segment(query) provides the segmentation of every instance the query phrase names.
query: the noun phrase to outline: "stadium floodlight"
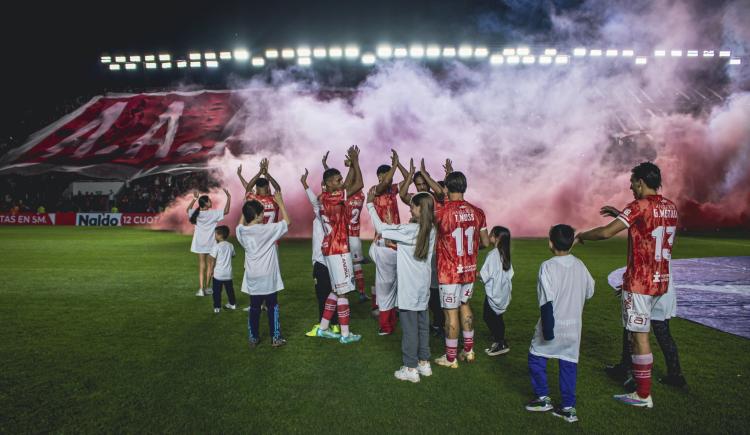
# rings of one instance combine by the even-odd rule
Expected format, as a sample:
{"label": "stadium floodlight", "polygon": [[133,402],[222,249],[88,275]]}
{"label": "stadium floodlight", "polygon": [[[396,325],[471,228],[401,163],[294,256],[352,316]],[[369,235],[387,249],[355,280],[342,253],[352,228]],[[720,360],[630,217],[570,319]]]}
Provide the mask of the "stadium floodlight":
{"label": "stadium floodlight", "polygon": [[506,63],[510,64],[515,65],[520,63],[520,57],[518,56],[512,55],[514,56],[508,56],[506,60]]}
{"label": "stadium floodlight", "polygon": [[322,47],[317,47],[313,49],[313,57],[318,58],[326,58],[327,56],[327,52],[326,48]]}
{"label": "stadium floodlight", "polygon": [[654,56],[657,57],[665,57],[666,55],[666,50],[662,50],[660,49],[654,51]]}
{"label": "stadium floodlight", "polygon": [[426,56],[433,59],[439,57],[441,52],[440,47],[436,45],[428,45],[426,49]]}
{"label": "stadium floodlight", "polygon": [[189,64],[191,68],[197,68],[201,67],[201,62],[199,61],[191,61]]}
{"label": "stadium floodlight", "polygon": [[602,56],[602,50],[600,49],[593,49],[589,51],[589,56],[592,57],[598,57]]}
{"label": "stadium floodlight", "polygon": [[154,62],[155,60],[155,56],[153,55],[145,55],[144,57],[144,61],[147,62]]}
{"label": "stadium floodlight", "polygon": [[703,53],[703,57],[714,57],[715,53],[714,54],[714,50],[704,50]]}
{"label": "stadium floodlight", "polygon": [[587,53],[587,52],[586,48],[578,47],[580,48],[575,48],[573,51],[573,55],[577,57],[581,57],[586,55]]}
{"label": "stadium floodlight", "polygon": [[729,62],[729,65],[734,65],[736,66],[741,65],[741,58],[730,58]]}
{"label": "stadium floodlight", "polygon": [[477,58],[484,58],[488,56],[489,52],[487,48],[485,47],[476,47],[474,51],[474,57]]}
{"label": "stadium floodlight", "polygon": [[158,55],[158,60],[162,62],[166,62],[171,61],[171,55],[166,53],[162,53]]}
{"label": "stadium floodlight", "polygon": [[183,60],[178,60],[177,63],[177,68],[183,68],[187,67],[187,61]]}
{"label": "stadium floodlight", "polygon": [[295,52],[293,49],[289,48],[286,48],[281,50],[281,57],[284,59],[291,59],[295,57]]}
{"label": "stadium floodlight", "polygon": [[109,67],[110,70],[115,71],[119,71],[121,68],[122,67],[118,64],[110,64]]}
{"label": "stadium floodlight", "polygon": [[210,61],[206,61],[206,66],[209,68],[216,68],[219,66],[218,61],[214,60],[208,60]]}
{"label": "stadium floodlight", "polygon": [[607,49],[605,53],[606,56],[609,57],[614,57],[618,56],[619,53],[618,50],[614,49]]}
{"label": "stadium floodlight", "polygon": [[548,65],[552,63],[552,58],[551,56],[543,55],[539,57],[539,63],[543,65]]}
{"label": "stadium floodlight", "polygon": [[634,50],[630,49],[625,49],[627,50],[622,50],[621,55],[624,57],[633,57],[634,55]]}
{"label": "stadium floodlight", "polygon": [[334,46],[329,48],[328,53],[329,57],[336,59],[341,58],[343,54],[343,50],[342,48],[337,46]]}
{"label": "stadium floodlight", "polygon": [[569,56],[565,55],[559,55],[555,57],[555,64],[560,65],[569,63]]}
{"label": "stadium floodlight", "polygon": [[245,49],[236,49],[233,54],[236,61],[247,61],[249,58],[249,52]]}
{"label": "stadium floodlight", "polygon": [[697,57],[699,56],[699,52],[696,50],[688,50],[687,53],[687,57]]}
{"label": "stadium floodlight", "polygon": [[489,61],[491,65],[500,65],[504,63],[504,58],[502,54],[494,54],[490,56]]}
{"label": "stadium floodlight", "polygon": [[219,58],[222,60],[230,60],[232,57],[232,53],[227,51],[223,51],[219,53]]}
{"label": "stadium floodlight", "polygon": [[361,60],[362,64],[365,65],[372,65],[376,62],[376,58],[375,54],[371,53],[366,53],[362,55]]}
{"label": "stadium floodlight", "polygon": [[171,69],[172,67],[172,63],[170,62],[164,62],[161,64],[161,68],[164,69]]}
{"label": "stadium floodlight", "polygon": [[519,56],[528,56],[530,53],[530,49],[527,47],[517,47],[516,50],[516,54]]}
{"label": "stadium floodlight", "polygon": [[463,46],[459,46],[458,52],[458,56],[461,58],[468,58],[472,56],[473,50],[471,46],[467,45],[461,45]]}
{"label": "stadium floodlight", "polygon": [[446,58],[454,58],[456,55],[456,48],[451,46],[447,46],[449,47],[444,47],[442,51],[442,56]]}
{"label": "stadium floodlight", "polygon": [[145,68],[148,69],[155,69],[157,68],[157,64],[154,62],[146,62],[145,64]]}
{"label": "stadium floodlight", "polygon": [[261,57],[253,57],[251,61],[252,66],[257,67],[263,67],[265,64],[265,59]]}
{"label": "stadium floodlight", "polygon": [[310,66],[312,62],[310,57],[298,57],[298,58],[297,62],[298,66],[302,66],[305,67]]}
{"label": "stadium floodlight", "polygon": [[683,51],[681,50],[671,50],[670,52],[670,56],[673,57],[682,57],[683,53]]}
{"label": "stadium floodlight", "polygon": [[310,58],[311,54],[311,49],[308,47],[298,47],[296,51],[298,57],[306,58]]}
{"label": "stadium floodlight", "polygon": [[105,64],[113,62],[111,56],[101,56],[100,61],[102,62],[100,63],[105,63]]}
{"label": "stadium floodlight", "polygon": [[731,56],[731,52],[728,50],[722,50],[720,51],[719,52],[719,57],[729,57]]}
{"label": "stadium floodlight", "polygon": [[516,54],[516,50],[513,48],[504,48],[502,52],[502,55],[505,56],[513,56]]}
{"label": "stadium floodlight", "polygon": [[201,54],[196,52],[192,52],[194,53],[189,53],[189,60],[200,60],[201,58]]}
{"label": "stadium floodlight", "polygon": [[548,48],[544,50],[544,55],[549,56],[555,56],[557,53],[557,49],[553,48]]}
{"label": "stadium floodlight", "polygon": [[391,58],[393,54],[393,50],[391,46],[386,44],[381,44],[383,45],[379,45],[376,49],[376,53],[378,57],[386,59]]}
{"label": "stadium floodlight", "polygon": [[422,58],[424,55],[424,49],[423,45],[415,44],[410,47],[409,52],[410,57],[415,58]]}
{"label": "stadium floodlight", "polygon": [[525,64],[534,64],[535,62],[535,57],[533,56],[523,56],[522,59],[522,63]]}
{"label": "stadium floodlight", "polygon": [[359,57],[360,53],[360,51],[358,47],[353,45],[350,45],[345,47],[344,52],[345,57],[350,59],[354,59]]}
{"label": "stadium floodlight", "polygon": [[643,65],[647,64],[648,59],[644,56],[640,56],[635,58],[635,64],[638,65]]}
{"label": "stadium floodlight", "polygon": [[129,56],[129,61],[132,62],[141,62],[141,56],[139,55],[132,55],[134,56]]}
{"label": "stadium floodlight", "polygon": [[277,59],[279,56],[279,54],[278,50],[274,49],[267,49],[265,52],[265,57],[268,59]]}
{"label": "stadium floodlight", "polygon": [[204,54],[204,58],[207,60],[216,60],[217,58],[216,53],[214,52],[205,52]]}
{"label": "stadium floodlight", "polygon": [[135,70],[136,68],[136,64],[134,63],[126,63],[125,65],[125,69],[128,70]]}
{"label": "stadium floodlight", "polygon": [[408,56],[408,50],[404,47],[396,47],[394,50],[394,57],[399,58],[403,58],[407,56]]}
{"label": "stadium floodlight", "polygon": [[126,61],[126,57],[124,56],[116,56],[115,59],[116,62],[119,63],[125,63]]}

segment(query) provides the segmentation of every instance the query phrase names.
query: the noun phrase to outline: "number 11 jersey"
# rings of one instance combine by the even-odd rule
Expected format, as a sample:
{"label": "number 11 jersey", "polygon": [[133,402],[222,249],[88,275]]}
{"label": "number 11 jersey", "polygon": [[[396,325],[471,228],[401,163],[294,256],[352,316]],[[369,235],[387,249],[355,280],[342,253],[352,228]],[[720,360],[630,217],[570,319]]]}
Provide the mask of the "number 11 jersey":
{"label": "number 11 jersey", "polygon": [[438,280],[440,285],[453,284],[466,284],[474,282],[477,270],[477,259],[481,230],[486,230],[485,212],[466,201],[445,201],[442,205],[436,204],[436,210],[435,215],[438,234],[437,249]]}

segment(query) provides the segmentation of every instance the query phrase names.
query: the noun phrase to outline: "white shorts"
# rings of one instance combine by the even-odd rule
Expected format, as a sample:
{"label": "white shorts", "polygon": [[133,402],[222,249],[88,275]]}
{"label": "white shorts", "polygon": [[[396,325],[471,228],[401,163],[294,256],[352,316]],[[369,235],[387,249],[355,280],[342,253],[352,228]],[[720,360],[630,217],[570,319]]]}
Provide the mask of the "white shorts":
{"label": "white shorts", "polygon": [[622,313],[623,327],[629,331],[634,332],[649,332],[652,315],[655,306],[663,296],[655,296],[633,293],[623,290],[622,293]]}
{"label": "white shorts", "polygon": [[376,299],[379,309],[385,311],[396,307],[397,291],[397,253],[394,249],[378,246],[374,243],[370,246],[369,255],[375,264],[376,268],[375,289]]}
{"label": "white shorts", "polygon": [[466,284],[439,284],[439,290],[442,309],[456,309],[463,303],[467,303],[471,298],[473,294],[473,283]]}
{"label": "white shorts", "polygon": [[348,239],[350,252],[352,256],[352,261],[355,263],[361,263],[364,259],[361,240],[359,237],[349,237]]}
{"label": "white shorts", "polygon": [[331,281],[331,289],[337,294],[342,295],[355,290],[354,275],[352,258],[350,253],[341,254],[326,256],[324,257],[326,266],[328,269]]}
{"label": "white shorts", "polygon": [[671,285],[670,285],[667,293],[661,295],[653,307],[651,316],[652,320],[661,321],[669,320],[677,315],[677,302],[676,293]]}

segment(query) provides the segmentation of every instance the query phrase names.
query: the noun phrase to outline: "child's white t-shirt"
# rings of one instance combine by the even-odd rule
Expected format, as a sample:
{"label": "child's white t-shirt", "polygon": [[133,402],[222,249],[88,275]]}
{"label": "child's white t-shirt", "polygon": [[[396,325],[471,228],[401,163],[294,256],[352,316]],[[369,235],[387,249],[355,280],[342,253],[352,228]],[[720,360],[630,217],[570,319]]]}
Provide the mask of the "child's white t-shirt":
{"label": "child's white t-shirt", "polygon": [[514,273],[512,265],[507,271],[503,270],[501,257],[498,249],[493,249],[488,253],[480,272],[480,277],[484,284],[488,303],[493,312],[497,314],[501,314],[505,312],[511,300],[512,280]]}
{"label": "child's white t-shirt", "polygon": [[226,241],[223,241],[216,244],[212,249],[210,254],[215,260],[215,265],[213,277],[218,280],[226,281],[232,279],[232,259],[235,255],[234,245]]}
{"label": "child's white t-shirt", "polygon": [[320,203],[318,199],[308,186],[306,193],[311,204],[312,205],[315,217],[313,221],[312,234],[312,263],[318,262],[325,265],[325,259],[322,253],[322,245],[325,234],[320,213]]}
{"label": "child's white t-shirt", "polygon": [[[216,243],[214,232],[217,224],[223,219],[224,215],[223,210],[204,210],[199,213],[196,224],[194,226],[194,232],[191,247],[191,252],[196,253],[209,254]],[[193,214],[194,210],[187,210],[188,218]]]}
{"label": "child's white t-shirt", "polygon": [[283,290],[283,283],[280,272],[276,242],[289,230],[286,221],[281,221],[276,223],[258,224],[248,226],[238,225],[236,229],[236,236],[240,244],[245,249],[244,276],[243,274],[242,292],[252,295],[264,295]]}
{"label": "child's white t-shirt", "polygon": [[538,322],[529,352],[534,355],[549,358],[554,358],[576,363],[578,362],[582,324],[582,313],[585,301],[593,296],[594,290],[594,280],[581,260],[572,255],[556,256],[546,261],[540,266],[537,289],[539,308],[548,302],[552,302],[554,322],[554,339],[549,341],[544,339],[542,329],[541,318]]}

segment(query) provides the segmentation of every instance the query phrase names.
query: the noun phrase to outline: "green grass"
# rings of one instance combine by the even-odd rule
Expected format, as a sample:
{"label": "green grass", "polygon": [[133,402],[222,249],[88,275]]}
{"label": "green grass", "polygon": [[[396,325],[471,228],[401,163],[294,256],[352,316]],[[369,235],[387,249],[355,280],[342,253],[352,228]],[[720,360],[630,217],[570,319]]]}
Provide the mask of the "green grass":
{"label": "green grass", "polygon": [[[620,331],[618,302],[605,282],[610,271],[624,264],[626,243],[623,239],[589,244],[576,250],[597,280],[596,294],[585,308],[578,386],[578,424],[570,425],[549,415],[530,414],[522,406],[532,395],[526,367],[527,350],[537,318],[535,282],[538,265],[549,256],[545,240],[513,240],[513,256],[515,272],[513,299],[506,317],[510,354],[492,360],[479,351],[477,363],[450,370],[434,366],[434,375],[418,384],[398,383],[391,374],[401,363],[399,335],[379,338],[367,305],[353,304],[352,330],[363,334],[363,342],[348,346],[302,335],[318,319],[312,284],[309,241],[284,241],[279,251],[286,290],[280,294],[282,329],[289,341],[286,347],[272,350],[268,339],[252,351],[246,344],[246,312],[212,314],[210,298],[195,298],[197,258],[189,252],[190,237],[170,233],[133,229],[0,227],[0,274],[0,322],[3,336],[0,351],[0,433],[58,432],[229,432],[276,433],[373,432],[428,433],[549,432],[584,430],[588,432],[748,432],[750,393],[750,341],[677,318],[671,325],[690,387],[685,392],[654,384],[654,410],[634,409],[615,403],[610,396],[622,390],[604,375],[602,366],[619,358]],[[674,253],[676,258],[748,254],[749,239],[680,238]],[[485,348],[488,332],[481,320],[476,325],[477,348]],[[478,285],[472,302],[477,320],[481,318],[482,286]],[[664,374],[664,360],[655,345],[655,377]],[[558,397],[556,363],[549,369],[553,399]],[[234,262],[235,283],[238,289],[242,270],[242,254]],[[433,356],[443,353],[442,343],[432,340]],[[365,267],[368,286],[372,283],[374,271],[372,264]],[[260,328],[265,334],[268,326],[263,317]]]}

